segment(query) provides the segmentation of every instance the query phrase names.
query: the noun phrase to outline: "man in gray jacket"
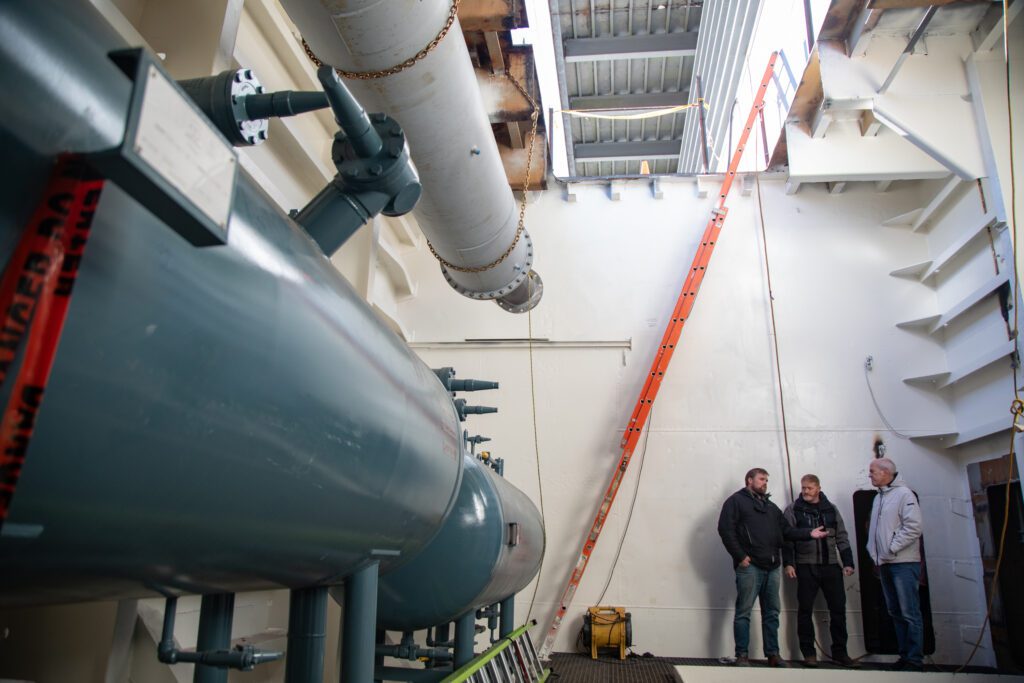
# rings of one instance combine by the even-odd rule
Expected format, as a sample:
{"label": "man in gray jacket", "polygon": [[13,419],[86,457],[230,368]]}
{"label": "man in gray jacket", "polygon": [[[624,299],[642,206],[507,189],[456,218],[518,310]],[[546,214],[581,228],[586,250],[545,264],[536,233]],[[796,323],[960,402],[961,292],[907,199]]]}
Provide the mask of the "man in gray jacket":
{"label": "man in gray jacket", "polygon": [[895,464],[887,458],[879,458],[872,461],[869,467],[869,479],[879,491],[873,502],[867,545],[868,552],[878,569],[887,608],[895,626],[900,658],[894,667],[898,670],[922,671],[923,666],[923,652],[924,630],[919,601],[919,583],[921,572],[919,541],[922,534],[922,518],[920,506],[914,493],[899,479]]}

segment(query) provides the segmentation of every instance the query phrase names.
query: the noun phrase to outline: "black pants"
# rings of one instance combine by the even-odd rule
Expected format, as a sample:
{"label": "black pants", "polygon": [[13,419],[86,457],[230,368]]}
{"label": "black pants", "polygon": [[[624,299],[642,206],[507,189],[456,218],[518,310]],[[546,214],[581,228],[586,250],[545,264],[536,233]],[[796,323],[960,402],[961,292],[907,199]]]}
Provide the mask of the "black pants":
{"label": "black pants", "polygon": [[796,564],[798,586],[798,633],[801,651],[804,656],[816,654],[813,618],[813,605],[819,590],[823,592],[830,614],[831,653],[833,657],[847,655],[847,634],[845,608],[846,600],[842,568],[835,564],[822,565],[814,564]]}

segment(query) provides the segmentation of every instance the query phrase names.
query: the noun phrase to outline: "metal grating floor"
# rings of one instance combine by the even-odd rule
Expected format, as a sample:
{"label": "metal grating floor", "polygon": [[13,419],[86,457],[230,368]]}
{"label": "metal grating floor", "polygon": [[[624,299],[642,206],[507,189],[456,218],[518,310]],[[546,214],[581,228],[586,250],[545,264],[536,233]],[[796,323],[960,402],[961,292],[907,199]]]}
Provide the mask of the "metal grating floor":
{"label": "metal grating floor", "polygon": [[683,683],[674,668],[681,664],[718,665],[718,659],[697,659],[654,657],[631,657],[621,661],[616,658],[606,656],[593,661],[588,655],[573,653],[552,653],[550,666],[553,676],[557,674],[557,683]]}
{"label": "metal grating floor", "polygon": [[[593,661],[588,655],[577,653],[553,653],[548,667],[552,670],[552,680],[558,683],[683,683],[675,668],[679,666],[712,667],[732,667],[731,662],[712,658],[654,657],[631,656],[623,661],[607,655]],[[817,669],[808,669],[801,666],[798,661],[790,661],[792,669],[768,669],[764,661],[755,659],[750,669],[735,669],[738,679],[742,680],[756,674],[758,669],[792,679],[804,676],[809,680],[819,680],[828,672],[852,671],[823,660]],[[882,674],[890,671],[888,664],[866,663],[857,675],[868,680],[872,678],[863,674],[871,672]],[[985,667],[970,666],[965,669],[964,674],[996,674],[995,670]],[[930,664],[925,667],[926,672],[950,674],[955,668]],[[888,673],[888,677],[901,677],[896,673]]]}

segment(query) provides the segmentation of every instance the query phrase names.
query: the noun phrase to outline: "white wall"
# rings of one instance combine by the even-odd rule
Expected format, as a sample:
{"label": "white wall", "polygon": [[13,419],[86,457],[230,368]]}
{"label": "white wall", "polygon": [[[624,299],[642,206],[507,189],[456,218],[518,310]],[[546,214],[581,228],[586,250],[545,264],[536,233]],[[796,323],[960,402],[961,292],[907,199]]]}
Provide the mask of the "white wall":
{"label": "white wall", "polygon": [[[919,259],[927,248],[922,235],[880,226],[883,220],[921,205],[932,188],[913,185],[879,195],[862,186],[835,197],[816,187],[789,198],[780,181],[761,182],[793,477],[815,471],[852,526],[852,491],[867,487],[866,470],[874,434],[884,433],[893,457],[923,500],[940,663],[963,660],[959,623],[981,624],[984,601],[972,581],[954,576],[954,562],[979,555],[971,519],[950,515],[951,500],[964,498],[964,474],[954,455],[886,435],[864,383],[864,359],[873,354],[872,384],[886,416],[900,432],[925,433],[942,430],[954,420],[947,397],[906,386],[901,380],[912,366],[945,363],[944,348],[893,327],[908,311],[935,299],[929,289],[887,273]],[[787,501],[786,466],[756,192],[746,199],[736,193],[705,283],[654,408],[645,458],[638,452],[554,649],[571,651],[584,609],[596,602],[608,575],[642,461],[643,473],[632,522],[604,604],[625,604],[633,613],[636,648],[661,655],[724,656],[732,652],[733,572],[715,529],[722,500],[740,486],[745,470],[760,465],[772,472],[771,492],[782,505]],[[537,347],[533,353],[539,451],[549,545],[533,615],[547,625],[619,453],[618,442],[705,224],[711,201],[698,199],[693,182],[664,183],[665,200],[652,200],[644,182],[627,186],[622,201],[611,202],[600,187],[581,188],[574,205],[550,191],[529,205],[527,218],[545,285],[544,300],[532,314],[533,336],[557,342],[630,341],[630,349]],[[418,297],[400,309],[419,354],[432,366],[453,365],[461,376],[500,380],[501,390],[473,397],[501,409],[497,416],[470,417],[470,432],[491,436],[490,450],[506,460],[506,476],[539,503],[532,423],[528,348],[439,347],[428,342],[527,337],[530,319],[457,297],[442,280],[428,252],[408,259],[420,285]],[[858,589],[849,579],[851,651],[862,652]],[[793,586],[786,586],[785,651],[795,652]],[[522,620],[528,613],[532,586],[521,594],[516,609]]]}

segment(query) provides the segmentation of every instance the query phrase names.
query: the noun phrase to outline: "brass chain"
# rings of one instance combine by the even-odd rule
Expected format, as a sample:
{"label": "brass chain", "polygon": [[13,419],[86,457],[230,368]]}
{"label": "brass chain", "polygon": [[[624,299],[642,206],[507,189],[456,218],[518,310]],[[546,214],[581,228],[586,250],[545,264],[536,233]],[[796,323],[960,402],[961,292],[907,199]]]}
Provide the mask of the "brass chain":
{"label": "brass chain", "polygon": [[[386,69],[375,71],[362,72],[346,71],[338,68],[334,69],[340,77],[357,80],[372,80],[397,74],[413,66],[431,53],[445,37],[456,20],[459,6],[461,0],[452,0],[452,4],[445,24],[436,36],[422,49],[414,56],[400,63]],[[306,54],[316,67],[322,66],[322,62],[313,52],[303,37],[302,45]]]}
{"label": "brass chain", "polygon": [[487,271],[502,263],[510,255],[517,245],[525,229],[525,216],[528,190],[534,152],[534,146],[539,120],[539,109],[535,101],[524,87],[510,72],[506,71],[507,76],[526,99],[531,107],[531,117],[532,123],[528,146],[528,155],[519,212],[518,225],[514,238],[509,246],[497,259],[483,266],[471,267],[464,267],[453,264],[440,256],[428,239],[427,244],[430,251],[443,267],[449,270],[467,273],[478,273]]}

